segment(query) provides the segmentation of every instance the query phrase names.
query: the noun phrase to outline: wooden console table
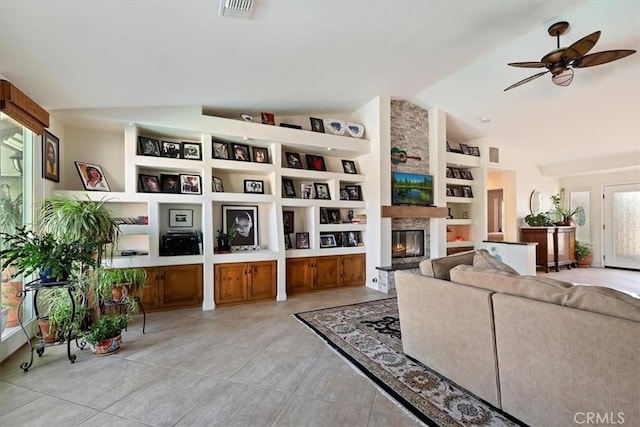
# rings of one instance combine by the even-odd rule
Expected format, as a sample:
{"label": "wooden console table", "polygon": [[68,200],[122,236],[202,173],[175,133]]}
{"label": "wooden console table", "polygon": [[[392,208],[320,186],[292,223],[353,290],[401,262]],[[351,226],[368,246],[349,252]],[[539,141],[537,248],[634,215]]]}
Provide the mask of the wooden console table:
{"label": "wooden console table", "polygon": [[549,273],[549,267],[553,267],[555,271],[559,271],[559,267],[566,266],[570,269],[572,267],[577,267],[577,262],[575,258],[575,226],[555,226],[551,227],[521,227],[521,241],[526,242],[537,243],[536,258],[536,266],[544,268],[545,272]]}

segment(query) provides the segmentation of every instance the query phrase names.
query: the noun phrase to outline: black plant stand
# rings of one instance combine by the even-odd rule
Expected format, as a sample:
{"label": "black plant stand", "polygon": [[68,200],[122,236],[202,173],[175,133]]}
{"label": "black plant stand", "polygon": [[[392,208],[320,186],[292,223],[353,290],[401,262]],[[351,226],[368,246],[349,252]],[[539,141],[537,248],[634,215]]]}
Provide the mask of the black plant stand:
{"label": "black plant stand", "polygon": [[[39,317],[37,298],[38,292],[43,289],[66,288],[70,299],[72,307],[69,330],[66,333],[67,355],[70,363],[74,363],[76,359],[76,355],[72,355],[70,348],[73,332],[73,320],[75,317],[75,301],[72,293],[75,288],[69,281],[49,282],[43,282],[37,279],[26,284],[23,290],[18,292],[16,296],[21,297],[20,305],[22,305],[28,292],[33,292],[33,303],[36,320],[36,323]],[[20,325],[26,337],[30,348],[30,361],[21,363],[20,368],[27,372],[33,363],[33,351],[35,350],[40,358],[44,352],[46,345],[44,341],[44,337],[42,337],[39,343],[34,348],[28,333],[25,328],[22,321],[22,317],[18,309],[18,318]]]}

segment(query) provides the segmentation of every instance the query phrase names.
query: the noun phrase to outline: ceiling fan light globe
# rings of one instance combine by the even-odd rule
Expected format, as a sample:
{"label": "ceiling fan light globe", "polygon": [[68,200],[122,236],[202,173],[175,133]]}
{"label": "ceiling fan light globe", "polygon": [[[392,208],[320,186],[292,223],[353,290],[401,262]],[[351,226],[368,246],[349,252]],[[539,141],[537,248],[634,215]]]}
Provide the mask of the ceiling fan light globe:
{"label": "ceiling fan light globe", "polygon": [[555,75],[552,76],[552,79],[553,83],[559,86],[563,86],[564,87],[569,86],[572,81],[574,76],[574,72],[572,68],[567,68],[566,70],[559,74]]}

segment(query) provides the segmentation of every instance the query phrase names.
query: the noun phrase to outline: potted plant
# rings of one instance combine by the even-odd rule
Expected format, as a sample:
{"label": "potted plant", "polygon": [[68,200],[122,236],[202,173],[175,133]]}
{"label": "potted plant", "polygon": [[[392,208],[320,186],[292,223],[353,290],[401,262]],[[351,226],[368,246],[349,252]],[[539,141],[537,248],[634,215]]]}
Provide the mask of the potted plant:
{"label": "potted plant", "polygon": [[134,299],[129,297],[129,294],[134,292],[144,285],[147,279],[147,271],[143,268],[108,268],[97,271],[98,277],[97,284],[95,289],[101,300],[106,300],[111,299],[115,302],[125,301],[128,312],[136,313],[138,309],[138,304]]}
{"label": "potted plant", "polygon": [[[2,295],[0,308],[2,311],[2,330],[7,327],[15,327],[19,325],[18,318],[18,314],[20,299],[16,294],[22,290],[22,279],[14,279],[17,275],[15,268],[9,264],[6,268],[2,268],[2,274],[1,291]],[[13,233],[18,227],[22,226],[22,198],[11,199],[10,196],[0,198],[0,233]],[[7,243],[0,236],[0,251],[8,248]],[[5,265],[3,261],[1,265]]]}
{"label": "potted plant", "polygon": [[80,337],[91,345],[93,354],[100,356],[109,355],[117,352],[121,346],[122,341],[121,334],[122,330],[126,327],[129,316],[112,313],[107,315],[103,315],[95,322],[91,325],[87,331],[81,333]]}
{"label": "potted plant", "polygon": [[592,258],[592,252],[591,245],[582,243],[576,240],[575,245],[575,256],[577,261],[578,267],[585,268],[591,266]]}
{"label": "potted plant", "polygon": [[225,234],[222,230],[217,230],[217,234],[218,252],[221,253],[227,252],[231,252],[231,247],[230,243],[232,239],[236,236],[237,232],[236,228],[230,227]]}
{"label": "potted plant", "polygon": [[546,213],[539,213],[535,215],[531,214],[526,215],[524,219],[527,225],[534,227],[544,227],[554,225]]}
{"label": "potted plant", "polygon": [[562,205],[562,197],[559,193],[551,197],[553,207],[547,214],[555,225],[562,226],[568,226],[573,223],[581,226],[585,224],[586,220],[584,210],[582,206],[578,206],[573,209],[565,209]]}

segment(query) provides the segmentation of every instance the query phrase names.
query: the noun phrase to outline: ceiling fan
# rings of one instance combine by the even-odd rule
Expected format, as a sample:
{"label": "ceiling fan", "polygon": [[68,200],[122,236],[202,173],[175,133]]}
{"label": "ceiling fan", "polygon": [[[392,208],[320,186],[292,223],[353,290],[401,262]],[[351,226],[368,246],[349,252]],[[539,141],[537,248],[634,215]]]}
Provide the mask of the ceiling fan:
{"label": "ceiling fan", "polygon": [[628,50],[624,49],[603,51],[586,55],[595,45],[600,37],[601,31],[597,31],[577,41],[568,47],[560,48],[560,36],[569,28],[569,22],[561,21],[551,25],[548,29],[549,35],[557,38],[557,49],[548,53],[538,62],[524,62],[508,63],[509,66],[528,68],[546,68],[547,70],[524,79],[508,87],[504,91],[509,90],[536,79],[550,72],[554,83],[560,86],[568,86],[573,79],[574,72],[572,68],[584,68],[603,64],[623,58],[636,52],[635,50]]}

